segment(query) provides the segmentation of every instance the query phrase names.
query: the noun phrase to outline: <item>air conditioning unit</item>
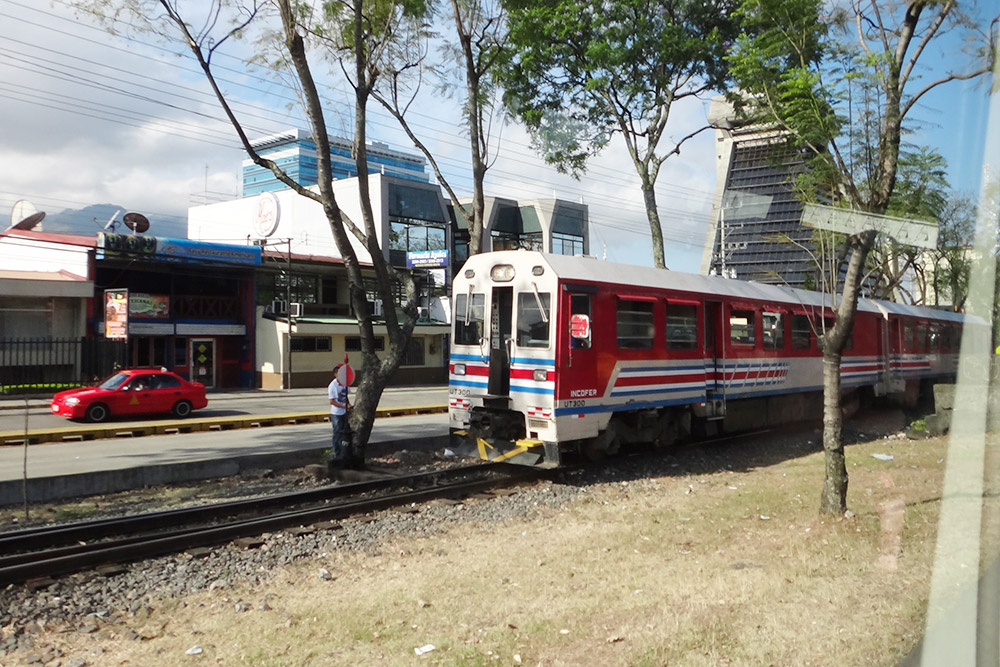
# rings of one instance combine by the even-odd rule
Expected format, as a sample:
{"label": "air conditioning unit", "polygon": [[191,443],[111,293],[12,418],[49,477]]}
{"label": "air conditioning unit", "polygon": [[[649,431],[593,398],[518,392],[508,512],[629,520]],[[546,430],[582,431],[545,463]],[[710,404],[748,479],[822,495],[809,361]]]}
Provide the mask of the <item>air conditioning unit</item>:
{"label": "air conditioning unit", "polygon": [[271,306],[271,312],[275,314],[284,314],[288,312],[288,302],[283,300],[273,300]]}
{"label": "air conditioning unit", "polygon": [[294,302],[290,304],[290,311],[289,313],[291,317],[302,317],[304,311],[302,303]]}
{"label": "air conditioning unit", "polygon": [[430,320],[429,309],[421,307],[422,308],[418,308],[418,320]]}

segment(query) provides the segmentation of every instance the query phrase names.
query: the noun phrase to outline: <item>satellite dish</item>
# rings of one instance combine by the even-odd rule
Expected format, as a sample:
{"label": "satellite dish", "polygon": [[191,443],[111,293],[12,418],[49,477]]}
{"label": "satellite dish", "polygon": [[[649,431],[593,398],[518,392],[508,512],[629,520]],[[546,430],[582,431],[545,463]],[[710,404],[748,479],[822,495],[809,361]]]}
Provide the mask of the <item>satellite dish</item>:
{"label": "satellite dish", "polygon": [[29,217],[37,212],[36,208],[30,201],[21,199],[15,202],[13,206],[10,218],[10,225],[12,227],[21,221]]}
{"label": "satellite dish", "polygon": [[11,229],[25,230],[26,231],[35,228],[42,220],[47,213],[43,212],[36,212],[21,220],[11,226]]}
{"label": "satellite dish", "polygon": [[127,227],[137,233],[142,233],[148,230],[150,226],[150,223],[147,217],[140,213],[130,212],[125,214],[123,220]]}
{"label": "satellite dish", "polygon": [[26,200],[18,200],[12,208],[10,224],[8,231],[13,229],[24,230],[30,230],[36,227],[42,220],[46,216],[45,212],[39,212],[32,203]]}

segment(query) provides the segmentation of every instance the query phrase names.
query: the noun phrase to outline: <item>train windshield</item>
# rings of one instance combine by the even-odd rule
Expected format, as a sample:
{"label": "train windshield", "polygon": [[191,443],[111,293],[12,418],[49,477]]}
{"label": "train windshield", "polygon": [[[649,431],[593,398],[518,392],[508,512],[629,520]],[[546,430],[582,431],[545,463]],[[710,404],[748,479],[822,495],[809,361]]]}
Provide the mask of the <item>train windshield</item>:
{"label": "train windshield", "polygon": [[550,294],[533,291],[519,293],[517,303],[517,345],[521,347],[549,347]]}
{"label": "train windshield", "polygon": [[461,345],[478,345],[483,338],[484,332],[485,294],[460,294],[455,297],[455,343]]}

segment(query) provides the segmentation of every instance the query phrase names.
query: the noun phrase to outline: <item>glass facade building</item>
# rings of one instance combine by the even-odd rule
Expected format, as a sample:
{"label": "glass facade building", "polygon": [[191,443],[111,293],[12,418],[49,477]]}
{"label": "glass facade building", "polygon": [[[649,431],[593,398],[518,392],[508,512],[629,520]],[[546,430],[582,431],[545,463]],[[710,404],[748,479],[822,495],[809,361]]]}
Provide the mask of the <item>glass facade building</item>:
{"label": "glass facade building", "polygon": [[[252,143],[259,154],[272,160],[302,186],[316,185],[318,178],[318,164],[316,146],[309,132],[297,129],[256,139]],[[384,144],[372,142],[366,147],[370,173],[379,173],[422,182],[430,182],[424,157],[393,150]],[[245,158],[242,167],[243,197],[285,189],[286,185],[277,179],[272,172]],[[330,137],[331,168],[333,180],[357,177],[357,169],[352,153],[352,141],[343,138]]]}

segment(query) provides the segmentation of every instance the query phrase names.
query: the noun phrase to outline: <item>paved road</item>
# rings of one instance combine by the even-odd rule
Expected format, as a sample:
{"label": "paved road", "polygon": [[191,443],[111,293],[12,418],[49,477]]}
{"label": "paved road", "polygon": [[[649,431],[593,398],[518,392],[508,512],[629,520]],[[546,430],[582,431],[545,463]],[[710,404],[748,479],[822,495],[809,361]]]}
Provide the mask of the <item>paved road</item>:
{"label": "paved road", "polygon": [[[280,391],[254,391],[209,393],[209,406],[194,413],[195,417],[211,417],[249,415],[268,415],[292,412],[323,411],[328,405],[325,389],[320,388]],[[410,407],[439,405],[447,405],[448,389],[442,386],[423,387],[390,388],[383,392],[379,405],[383,407]],[[30,399],[28,403],[28,429],[61,428],[75,423],[51,414],[48,399]],[[0,403],[0,432],[23,430],[25,423],[25,401],[20,399],[2,399]],[[143,421],[130,418],[129,422]],[[150,418],[160,420],[162,416]]]}

